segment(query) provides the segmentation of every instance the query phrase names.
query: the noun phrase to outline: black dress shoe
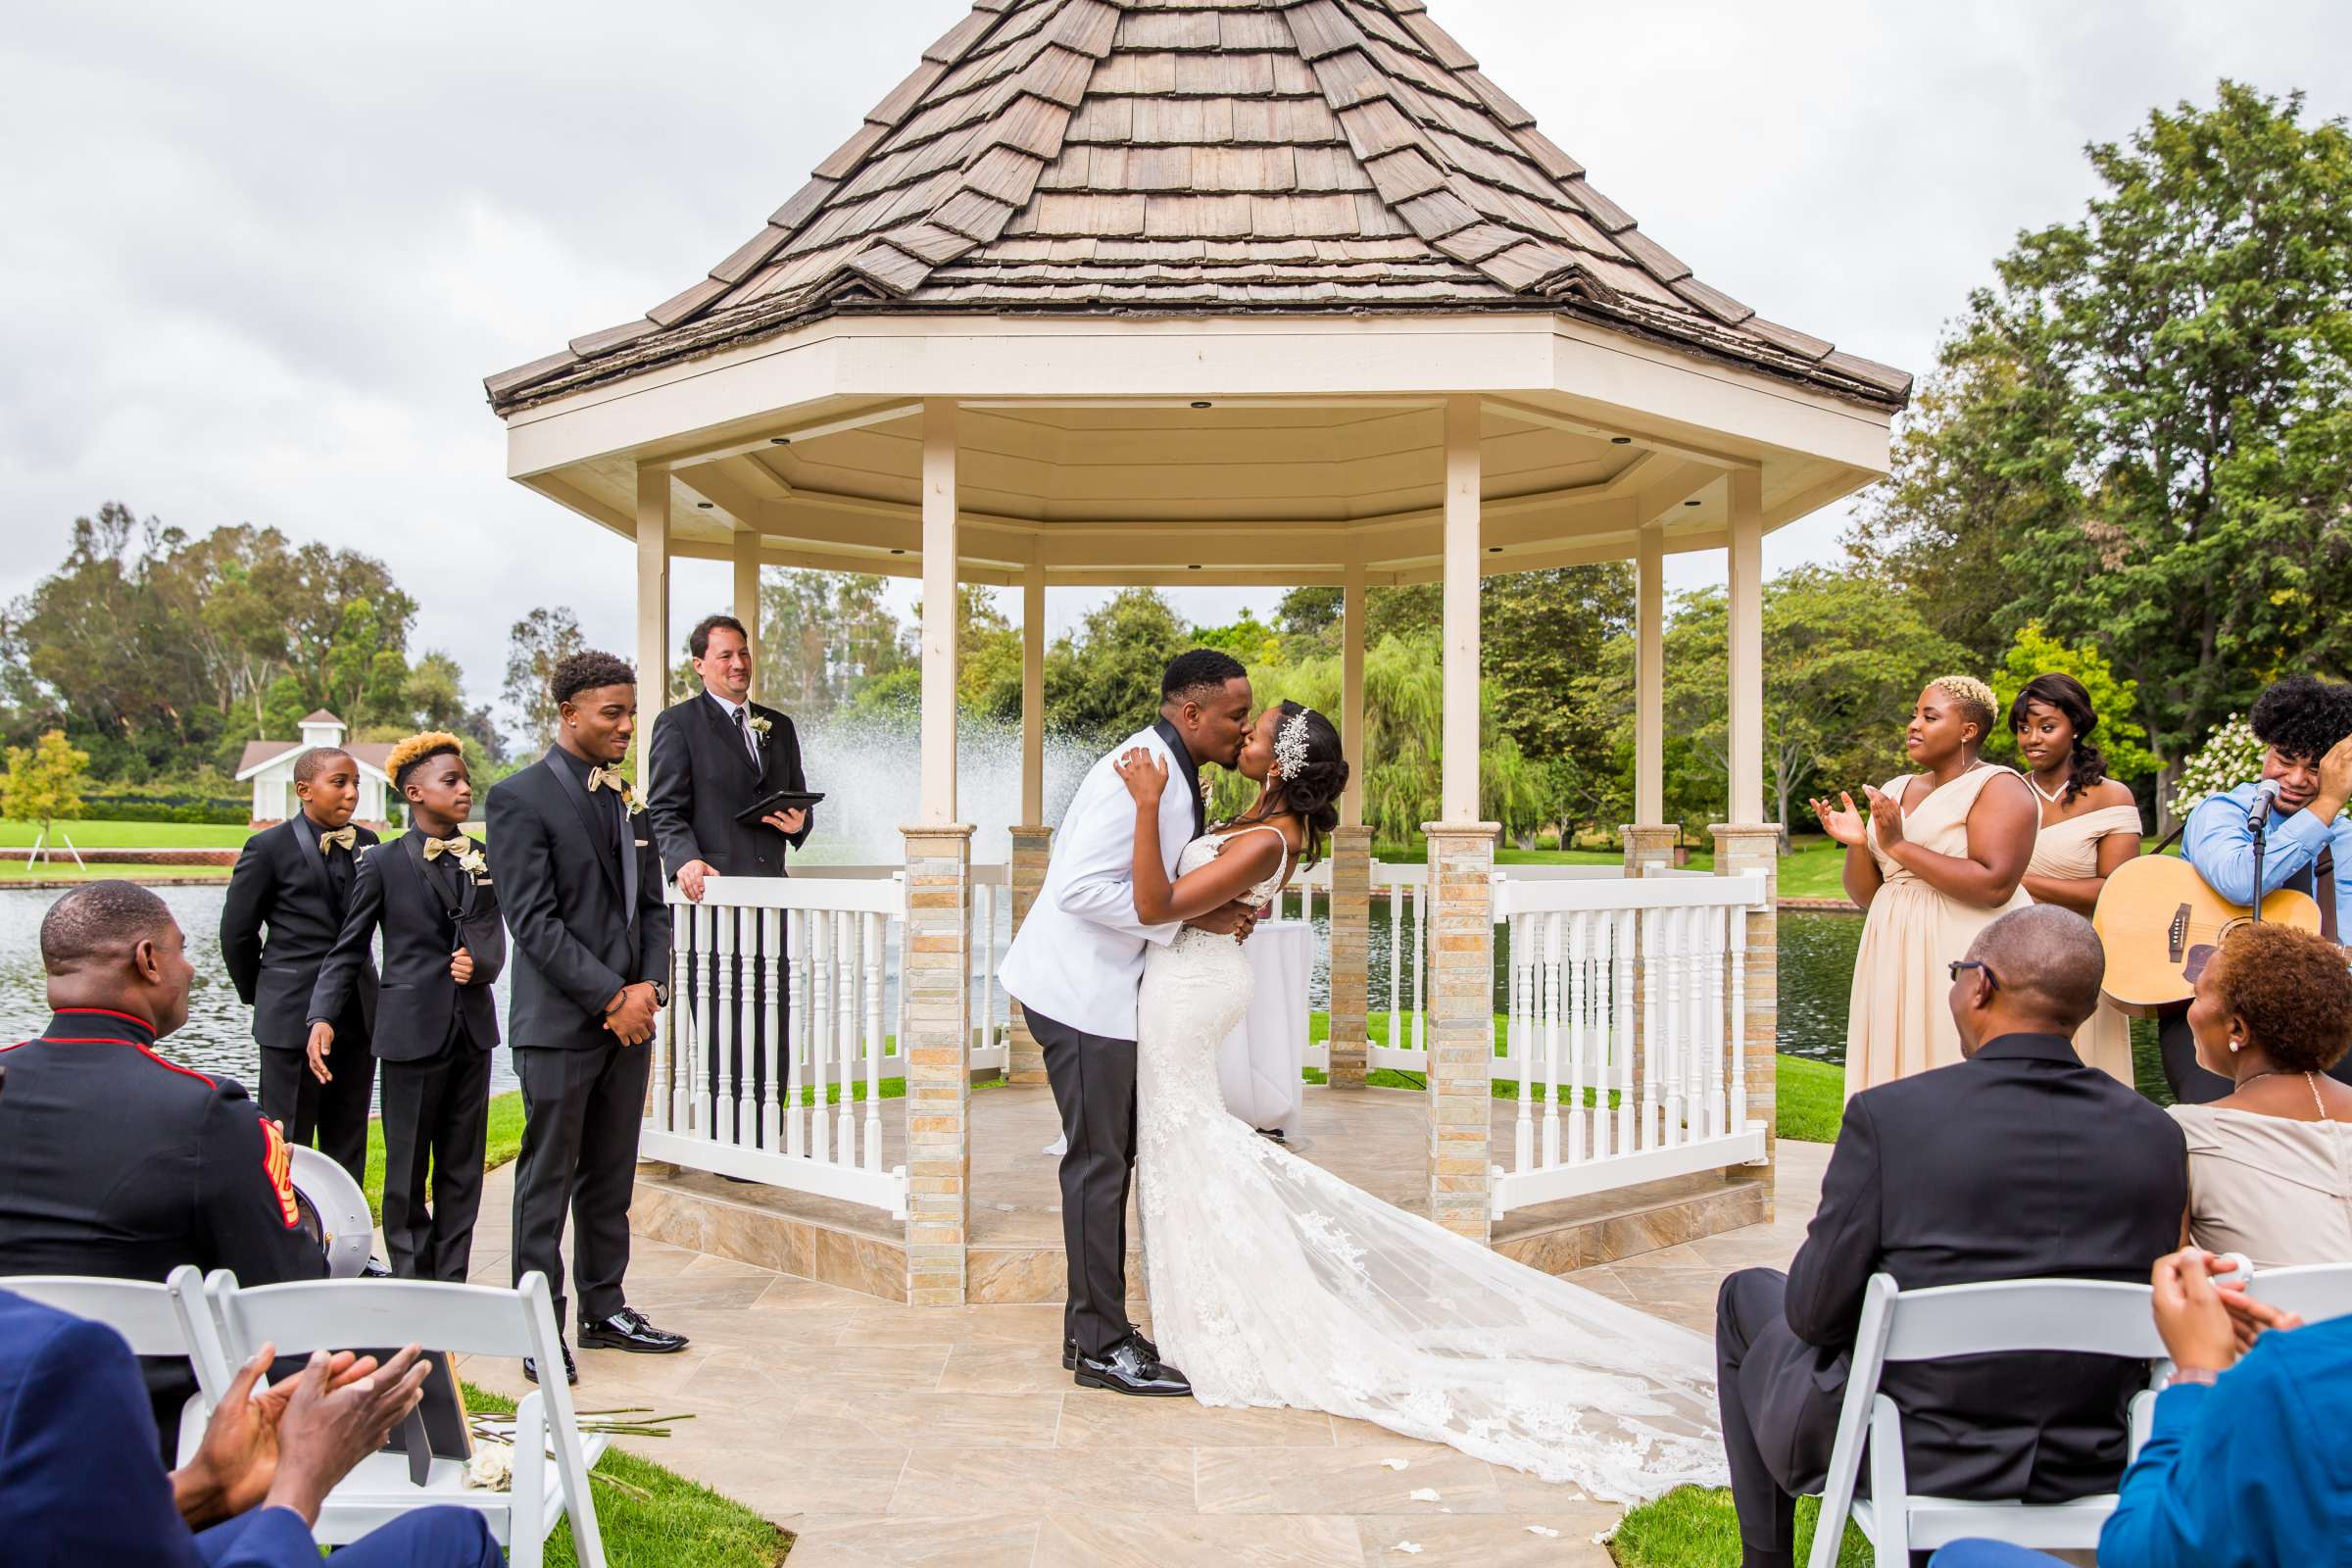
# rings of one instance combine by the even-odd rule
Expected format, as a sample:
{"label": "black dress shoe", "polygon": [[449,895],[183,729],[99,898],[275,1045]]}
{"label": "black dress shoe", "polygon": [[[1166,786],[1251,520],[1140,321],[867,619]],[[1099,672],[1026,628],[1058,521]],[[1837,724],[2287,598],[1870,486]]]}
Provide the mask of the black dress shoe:
{"label": "black dress shoe", "polygon": [[1079,1354],[1074,1370],[1076,1386],[1141,1396],[1190,1396],[1193,1388],[1181,1372],[1147,1353],[1140,1336],[1131,1335],[1101,1357]]}
{"label": "black dress shoe", "polygon": [[[1075,1338],[1065,1338],[1062,1349],[1062,1366],[1064,1370],[1075,1370],[1079,1359]],[[1133,1337],[1150,1359],[1157,1362],[1160,1358],[1160,1352],[1154,1344],[1141,1335],[1131,1331]]]}
{"label": "black dress shoe", "polygon": [[607,1348],[641,1353],[673,1353],[686,1348],[689,1342],[686,1337],[657,1329],[637,1310],[625,1307],[601,1321],[581,1323],[577,1342],[583,1348]]}
{"label": "black dress shoe", "polygon": [[[577,1369],[570,1347],[563,1344],[562,1354],[567,1384],[576,1385],[578,1381]],[[522,1364],[524,1377],[535,1385],[540,1381],[534,1358],[525,1357]]]}

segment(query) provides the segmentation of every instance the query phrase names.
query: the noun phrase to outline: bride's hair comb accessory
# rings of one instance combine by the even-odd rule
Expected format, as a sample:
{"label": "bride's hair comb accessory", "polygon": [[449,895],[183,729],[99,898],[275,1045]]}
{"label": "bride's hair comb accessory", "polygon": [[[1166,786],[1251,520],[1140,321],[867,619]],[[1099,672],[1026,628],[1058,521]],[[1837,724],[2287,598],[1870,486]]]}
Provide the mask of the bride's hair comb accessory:
{"label": "bride's hair comb accessory", "polygon": [[1307,765],[1308,759],[1307,716],[1313,710],[1302,708],[1279,725],[1274,747],[1274,763],[1284,778],[1293,778]]}

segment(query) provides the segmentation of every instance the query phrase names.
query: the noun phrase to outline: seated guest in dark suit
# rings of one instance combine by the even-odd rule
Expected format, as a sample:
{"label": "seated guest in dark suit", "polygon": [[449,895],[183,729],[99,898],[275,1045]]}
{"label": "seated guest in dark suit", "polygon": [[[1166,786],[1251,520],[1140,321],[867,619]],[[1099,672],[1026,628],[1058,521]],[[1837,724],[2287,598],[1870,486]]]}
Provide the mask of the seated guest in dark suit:
{"label": "seated guest in dark suit", "polygon": [[[560,662],[550,679],[561,719],[557,742],[541,760],[494,785],[488,800],[488,851],[511,937],[511,1052],[524,1097],[526,1124],[514,1190],[513,1277],[539,1269],[559,1294],[564,1277],[561,1242],[567,1211],[574,1233],[580,1345],[657,1353],[683,1349],[686,1339],[660,1331],[625,1303],[623,1282],[629,1255],[628,1210],[659,1008],[666,1004],[670,925],[660,863],[636,795],[618,770],[636,726],[636,684],[630,665],[608,654],[583,651]],[[536,1380],[542,1370],[526,1359],[525,1374]]]}
{"label": "seated guest in dark suit", "polygon": [[[166,1474],[132,1354],[116,1332],[0,1291],[0,1525],[11,1568],[317,1568],[321,1554],[312,1532],[324,1496],[420,1399],[428,1367],[412,1346],[379,1369],[372,1358],[317,1355],[303,1372],[254,1398],[253,1387],[270,1362],[261,1354],[238,1372],[189,1465]],[[334,1553],[340,1568],[498,1568],[505,1560],[481,1514],[453,1506],[413,1510]]]}
{"label": "seated guest in dark suit", "polygon": [[[2178,1241],[2185,1190],[2183,1137],[2164,1111],[2077,1056],[2070,1042],[2097,1004],[2105,955],[2088,920],[2053,905],[2014,909],[1986,928],[1952,969],[1950,1004],[1963,1045],[1963,1061],[1860,1093],[1849,1102],[1807,1238],[1788,1270],[1742,1269],[1724,1280],[1717,1303],[1718,1392],[1746,1565],[1791,1563],[1793,1497],[1823,1486],[1868,1278],[1886,1271],[1905,1289],[2042,1276],[2138,1281]],[[2113,1489],[2126,1461],[2126,1403],[2147,1381],[2144,1363],[2039,1352],[1887,1365],[1881,1388],[1904,1412],[1909,1482],[1917,1494],[2045,1503]]]}
{"label": "seated guest in dark suit", "polygon": [[481,845],[462,832],[473,798],[459,737],[435,731],[403,740],[387,758],[387,771],[407,801],[410,830],[362,857],[342,933],[323,965],[309,1006],[311,1061],[321,1073],[335,1045],[335,1026],[380,928],[385,959],[371,1043],[381,1068],[386,1167],[381,1216],[393,1273],[404,1278],[465,1283],[482,1188],[492,1048],[500,1041],[492,985],[506,962],[506,937]]}
{"label": "seated guest in dark suit", "polygon": [[[170,1064],[153,1048],[186,1021],[192,971],[175,919],[154,892],[127,882],[100,881],[69,891],[45,914],[39,938],[53,1016],[42,1036],[0,1051],[9,1078],[0,1105],[0,1275],[67,1274],[162,1282],[179,1264],[233,1271],[246,1286],[325,1277],[326,1257],[299,1225],[286,1140],[234,1082]],[[181,1404],[195,1388],[185,1363],[157,1361],[150,1367],[156,1423],[172,1440]]]}
{"label": "seated guest in dark suit", "polygon": [[[2156,1400],[2149,1439],[2122,1482],[2117,1506],[2102,1530],[2096,1560],[2109,1568],[2278,1568],[2283,1564],[2340,1562],[2352,1534],[2352,1452],[2342,1441],[2344,1413],[2352,1408],[2352,1315],[2305,1327],[2297,1317],[2212,1280],[2234,1264],[2193,1247],[2158,1262],[2153,1277],[2155,1321],[2177,1372]],[[2053,1568],[2061,1559],[2001,1543],[1963,1540],[1936,1553],[1935,1568]]]}
{"label": "seated guest in dark suit", "polygon": [[341,928],[354,880],[357,852],[379,841],[374,831],[350,823],[358,800],[359,766],[345,752],[315,748],[296,760],[295,789],[302,808],[293,817],[250,837],[235,865],[223,904],[220,938],[223,958],[241,1001],[253,1008],[253,1036],[261,1046],[260,1098],[263,1112],[279,1121],[295,1144],[314,1144],[363,1183],[374,1066],[366,1047],[378,984],[371,956],[359,975],[336,1030],[348,1049],[344,1070],[322,1081],[307,1063],[309,1005],[319,968]]}
{"label": "seated guest in dark suit", "polygon": [[744,627],[734,616],[706,616],[691,632],[688,645],[705,691],[657,714],[649,742],[647,806],[664,867],[690,900],[701,901],[705,876],[784,876],[787,849],[804,845],[811,826],[808,810],[774,812],[749,827],[735,817],[770,792],[807,789],[793,721],[782,712],[749,702],[751,660]]}

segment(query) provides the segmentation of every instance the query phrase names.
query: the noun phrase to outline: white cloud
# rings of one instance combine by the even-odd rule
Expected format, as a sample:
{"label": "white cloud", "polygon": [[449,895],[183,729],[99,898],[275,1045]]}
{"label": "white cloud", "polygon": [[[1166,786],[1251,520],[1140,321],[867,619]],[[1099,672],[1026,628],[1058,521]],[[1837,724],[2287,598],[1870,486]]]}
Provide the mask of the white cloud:
{"label": "white cloud", "polygon": [[[424,602],[416,642],[456,653],[480,698],[496,690],[508,622],[536,603],[571,603],[594,640],[626,648],[631,624],[627,547],[504,480],[501,430],[482,405],[479,378],[665,299],[750,233],[965,10],[964,0],[815,5],[422,4],[388,12],[256,0],[230,8],[37,1],[14,7],[0,49],[0,295],[11,315],[0,366],[0,597],[20,594],[62,554],[68,521],[113,497],[195,530],[245,519],[380,554]],[[2319,0],[2257,0],[2222,24],[2192,0],[1756,6],[1706,0],[1606,6],[1554,0],[1432,0],[1435,13],[1647,231],[1764,314],[1918,371],[1929,368],[1937,331],[2017,230],[2072,217],[2091,188],[2080,145],[2127,135],[2154,104],[2206,97],[2224,73],[2276,92],[2310,85],[2319,114],[2345,112],[2352,10]],[[1771,567],[1834,554],[1841,519],[1825,514],[1773,536]],[[674,578],[681,616],[725,592],[723,568],[681,563]],[[1276,596],[1192,589],[1183,608],[1206,619]],[[1056,630],[1073,623],[1098,596],[1056,594]],[[1684,557],[1678,584],[1720,576],[1719,562]]]}

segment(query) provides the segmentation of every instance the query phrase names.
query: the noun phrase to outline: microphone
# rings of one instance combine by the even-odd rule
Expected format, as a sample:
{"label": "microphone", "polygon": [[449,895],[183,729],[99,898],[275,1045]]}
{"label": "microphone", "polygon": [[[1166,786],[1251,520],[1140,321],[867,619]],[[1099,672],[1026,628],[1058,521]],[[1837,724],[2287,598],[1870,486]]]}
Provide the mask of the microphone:
{"label": "microphone", "polygon": [[2262,838],[2267,818],[2280,791],[2278,780],[2266,778],[2260,781],[2256,788],[2256,797],[2248,812],[2246,822],[2248,831],[2258,839]]}

